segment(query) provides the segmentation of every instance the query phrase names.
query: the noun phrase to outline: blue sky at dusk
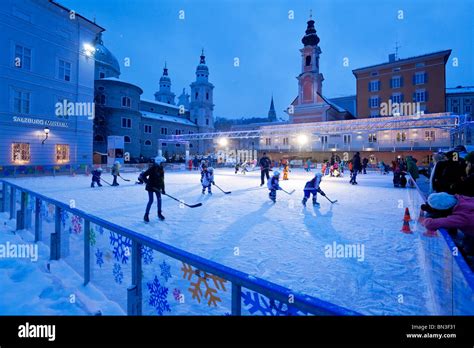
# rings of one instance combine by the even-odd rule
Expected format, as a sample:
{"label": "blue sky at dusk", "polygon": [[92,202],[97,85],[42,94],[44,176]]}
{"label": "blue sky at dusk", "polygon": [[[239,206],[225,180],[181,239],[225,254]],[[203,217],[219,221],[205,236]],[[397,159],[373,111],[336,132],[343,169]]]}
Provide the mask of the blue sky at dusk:
{"label": "blue sky at dusk", "polygon": [[[446,49],[454,50],[447,64],[447,88],[462,85],[474,85],[474,27],[472,23],[474,0],[362,0],[358,1],[326,0],[319,1],[239,0],[58,0],[62,4],[91,19],[96,18],[97,23],[105,28],[104,43],[114,54],[121,63],[122,79],[135,83],[144,89],[143,98],[153,99],[165,60],[167,61],[173,92],[177,95],[194,80],[196,67],[203,46],[210,71],[210,80],[215,86],[215,115],[232,118],[266,116],[273,92],[278,117],[284,117],[283,111],[297,94],[297,77],[301,66],[299,50],[311,7],[322,53],[319,67],[324,76],[323,94],[329,98],[355,94],[355,80],[352,69],[385,62],[389,53],[394,53],[395,41],[400,42],[399,57],[404,58]],[[123,67],[125,57],[130,57],[131,67]],[[179,20],[179,10],[185,10],[185,20]],[[451,60],[458,57],[459,67],[453,67]],[[234,67],[234,57],[240,58],[240,67]],[[349,67],[342,66],[344,57],[349,58]],[[397,19],[399,9],[403,11],[404,19]],[[294,11],[294,20],[287,18],[290,10]]]}

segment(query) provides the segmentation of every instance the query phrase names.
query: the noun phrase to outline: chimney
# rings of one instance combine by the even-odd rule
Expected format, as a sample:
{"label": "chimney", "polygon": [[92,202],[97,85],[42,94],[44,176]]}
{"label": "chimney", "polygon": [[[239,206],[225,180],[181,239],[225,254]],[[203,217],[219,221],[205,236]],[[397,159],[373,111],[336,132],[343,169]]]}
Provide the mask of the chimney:
{"label": "chimney", "polygon": [[395,62],[396,58],[395,60],[396,55],[394,54],[389,54],[389,63]]}

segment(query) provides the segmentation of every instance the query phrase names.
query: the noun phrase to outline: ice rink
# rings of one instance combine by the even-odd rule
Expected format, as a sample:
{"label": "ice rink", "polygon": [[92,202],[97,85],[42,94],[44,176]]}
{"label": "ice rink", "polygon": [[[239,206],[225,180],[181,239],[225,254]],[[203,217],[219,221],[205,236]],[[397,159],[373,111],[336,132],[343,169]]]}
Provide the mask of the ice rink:
{"label": "ice rink", "polygon": [[[324,177],[321,187],[331,199],[339,201],[332,206],[324,197],[318,196],[321,207],[315,208],[309,201],[306,208],[301,205],[304,183],[313,177],[314,173],[296,169],[290,173],[290,180],[279,182],[286,191],[296,190],[291,196],[279,191],[276,204],[269,200],[266,186],[260,187],[260,171],[237,175],[230,169],[216,169],[215,178],[216,184],[233,193],[225,195],[213,186],[213,196],[201,195],[200,176],[198,172],[166,172],[166,192],[189,203],[203,202],[201,207],[190,209],[166,197],[163,198],[163,212],[167,220],[159,221],[156,216],[156,202],[152,209],[151,222],[147,224],[142,221],[148,194],[142,185],[134,184],[137,174],[123,173],[131,182],[120,181],[120,187],[90,188],[90,176],[68,176],[10,179],[22,186],[65,202],[74,200],[77,208],[190,252],[292,289],[366,314],[395,315],[433,314],[435,310],[421,265],[420,240],[424,228],[416,223],[419,197],[415,189],[394,189],[391,182],[392,177],[374,173],[358,176],[359,185],[350,185],[348,177],[338,178]],[[400,232],[405,207],[409,207],[414,222],[410,224],[414,234]],[[360,254],[343,256],[333,253],[340,246],[355,245]],[[105,172],[102,178],[111,182],[111,175]]]}

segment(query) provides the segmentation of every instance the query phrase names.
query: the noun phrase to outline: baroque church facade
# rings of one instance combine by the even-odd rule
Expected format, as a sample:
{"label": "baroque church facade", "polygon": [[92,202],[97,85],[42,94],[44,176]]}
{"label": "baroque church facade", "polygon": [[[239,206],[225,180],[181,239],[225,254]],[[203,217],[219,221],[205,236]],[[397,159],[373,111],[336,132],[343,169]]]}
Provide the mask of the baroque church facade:
{"label": "baroque church facade", "polygon": [[95,81],[94,85],[95,95],[94,139],[93,144],[95,163],[103,162],[107,151],[107,140],[109,136],[119,136],[124,138],[124,153],[128,153],[132,162],[153,157],[160,153],[169,159],[174,155],[179,155],[183,157],[187,154],[206,154],[212,152],[212,144],[206,141],[183,143],[170,141],[167,136],[212,131],[214,126],[213,84],[209,82],[209,69],[206,64],[206,57],[202,51],[196,71],[195,81],[190,84],[190,95],[184,87],[176,102],[176,96],[172,91],[172,84],[166,62],[159,83],[159,89],[154,94],[155,100],[142,99],[143,90],[138,86],[120,78],[120,66],[117,59],[104,45],[101,34],[95,40]]}

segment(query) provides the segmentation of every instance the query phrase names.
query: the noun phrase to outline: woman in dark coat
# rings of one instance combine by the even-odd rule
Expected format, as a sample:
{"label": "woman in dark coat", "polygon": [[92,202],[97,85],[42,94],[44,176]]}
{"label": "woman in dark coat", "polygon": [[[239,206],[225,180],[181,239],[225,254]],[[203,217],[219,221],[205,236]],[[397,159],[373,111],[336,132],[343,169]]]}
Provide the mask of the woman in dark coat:
{"label": "woman in dark coat", "polygon": [[165,218],[162,214],[162,203],[161,194],[165,194],[164,171],[162,163],[166,161],[163,157],[157,157],[154,161],[153,165],[141,175],[142,180],[146,183],[146,191],[148,191],[148,195],[149,199],[146,207],[146,211],[144,217],[144,222],[149,222],[149,214],[154,198],[155,193],[157,200],[158,211],[157,215],[160,220],[164,220]]}

